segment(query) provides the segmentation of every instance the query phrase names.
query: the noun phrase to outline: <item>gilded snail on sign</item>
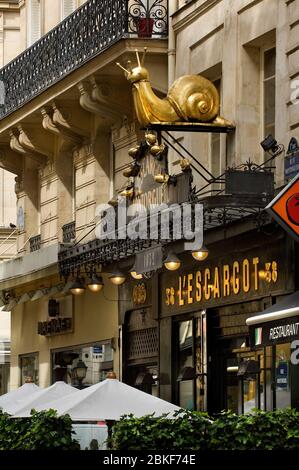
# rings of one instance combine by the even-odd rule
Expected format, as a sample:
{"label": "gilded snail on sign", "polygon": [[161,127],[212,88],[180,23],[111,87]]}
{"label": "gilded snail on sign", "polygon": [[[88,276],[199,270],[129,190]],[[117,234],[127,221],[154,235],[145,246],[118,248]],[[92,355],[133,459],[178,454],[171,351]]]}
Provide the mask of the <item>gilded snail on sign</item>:
{"label": "gilded snail on sign", "polygon": [[195,75],[188,75],[180,77],[174,82],[169,91],[166,98],[160,99],[154,92],[150,83],[148,70],[144,67],[144,63],[146,52],[146,47],[141,62],[138,51],[136,51],[138,66],[134,68],[128,62],[128,70],[123,67],[118,63],[116,64],[125,71],[128,80],[132,83],[134,103],[138,120],[141,126],[146,127],[151,124],[165,122],[170,123],[186,121],[187,122],[210,122],[219,126],[231,126],[232,124],[219,116],[219,95],[217,90],[213,83],[204,77]]}

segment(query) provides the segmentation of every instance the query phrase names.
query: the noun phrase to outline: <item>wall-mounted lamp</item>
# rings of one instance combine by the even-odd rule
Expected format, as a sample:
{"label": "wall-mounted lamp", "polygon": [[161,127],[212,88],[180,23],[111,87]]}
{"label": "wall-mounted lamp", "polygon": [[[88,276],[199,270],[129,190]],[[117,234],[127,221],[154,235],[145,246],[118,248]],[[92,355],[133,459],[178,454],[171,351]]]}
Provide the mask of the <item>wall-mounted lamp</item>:
{"label": "wall-mounted lamp", "polygon": [[70,292],[74,295],[78,296],[83,294],[84,293],[86,289],[84,280],[79,278],[77,278],[73,283],[71,287],[70,288]]}
{"label": "wall-mounted lamp", "polygon": [[88,288],[91,292],[96,293],[100,292],[103,288],[104,287],[104,283],[102,277],[95,274],[93,274],[90,280],[87,285]]}
{"label": "wall-mounted lamp", "polygon": [[209,255],[209,250],[203,245],[200,250],[193,251],[192,254],[193,258],[198,261],[203,261],[207,259]]}
{"label": "wall-mounted lamp", "polygon": [[172,252],[170,252],[164,262],[164,267],[170,271],[174,271],[179,269],[181,265],[181,262],[177,256]]}
{"label": "wall-mounted lamp", "polygon": [[114,272],[109,276],[110,281],[115,285],[119,286],[123,284],[126,280],[126,276],[119,270],[118,270]]}

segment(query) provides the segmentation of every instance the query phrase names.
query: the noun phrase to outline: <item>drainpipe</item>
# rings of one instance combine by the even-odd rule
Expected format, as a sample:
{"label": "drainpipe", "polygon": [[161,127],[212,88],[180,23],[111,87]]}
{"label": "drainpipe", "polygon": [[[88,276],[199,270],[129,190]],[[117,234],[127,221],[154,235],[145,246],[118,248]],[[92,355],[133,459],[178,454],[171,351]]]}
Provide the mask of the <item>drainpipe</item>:
{"label": "drainpipe", "polygon": [[170,88],[175,79],[176,59],[176,41],[175,34],[173,28],[173,24],[172,15],[177,11],[178,7],[178,0],[169,0],[168,3],[169,26],[168,43],[168,83]]}

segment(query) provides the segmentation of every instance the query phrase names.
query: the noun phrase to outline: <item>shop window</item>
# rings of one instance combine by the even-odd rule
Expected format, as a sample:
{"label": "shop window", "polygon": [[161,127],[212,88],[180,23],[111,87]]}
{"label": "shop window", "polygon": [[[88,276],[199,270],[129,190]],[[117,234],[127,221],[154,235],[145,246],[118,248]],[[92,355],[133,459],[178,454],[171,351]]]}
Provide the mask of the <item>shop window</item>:
{"label": "shop window", "polygon": [[290,371],[291,367],[290,358],[291,357],[290,344],[286,343],[287,344],[280,344],[276,346],[275,369],[275,380],[276,402],[276,408],[281,409],[291,406],[291,388]]}
{"label": "shop window", "polygon": [[203,314],[197,318],[176,323],[176,358],[177,382],[175,393],[175,401],[182,407],[190,410],[194,410],[204,411],[206,406],[205,399],[205,369],[206,365],[205,356],[205,335],[201,333],[205,330],[205,311]]}
{"label": "shop window", "polygon": [[28,381],[33,381],[34,383],[38,385],[39,383],[39,365],[38,356],[37,352],[32,354],[24,355],[20,356],[20,363],[21,381],[21,385],[22,385]]}
{"label": "shop window", "polygon": [[264,53],[262,54],[263,84],[262,88],[263,92],[263,134],[262,139],[270,134],[272,134],[275,138],[275,104],[276,100],[275,96],[276,82],[276,48],[272,48],[262,52]]}
{"label": "shop window", "polygon": [[69,384],[79,388],[84,388],[105,380],[108,372],[113,371],[113,350],[111,342],[107,342],[103,343],[99,342],[93,344],[55,351],[52,352],[52,382],[62,380]]}
{"label": "shop window", "polygon": [[39,0],[31,0],[29,1],[28,12],[28,36],[27,45],[30,46],[35,42],[41,37],[41,1]]}

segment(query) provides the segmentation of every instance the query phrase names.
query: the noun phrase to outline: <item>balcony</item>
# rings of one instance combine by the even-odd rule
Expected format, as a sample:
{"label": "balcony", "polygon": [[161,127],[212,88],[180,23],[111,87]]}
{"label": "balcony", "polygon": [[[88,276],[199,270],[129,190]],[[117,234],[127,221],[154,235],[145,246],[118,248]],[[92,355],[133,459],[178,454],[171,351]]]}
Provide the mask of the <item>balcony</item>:
{"label": "balcony", "polygon": [[38,236],[31,237],[29,240],[30,247],[30,251],[31,253],[36,251],[40,250],[41,246],[41,235],[36,235]]}
{"label": "balcony", "polygon": [[0,79],[4,84],[5,92],[4,105],[0,105],[0,120],[12,113],[56,83],[122,39],[131,38],[162,38],[168,35],[168,0],[89,0],[85,4],[7,65],[0,70]]}
{"label": "balcony", "polygon": [[62,227],[63,239],[63,243],[70,243],[74,241],[76,237],[75,226],[75,222],[71,222],[67,224],[66,224]]}

